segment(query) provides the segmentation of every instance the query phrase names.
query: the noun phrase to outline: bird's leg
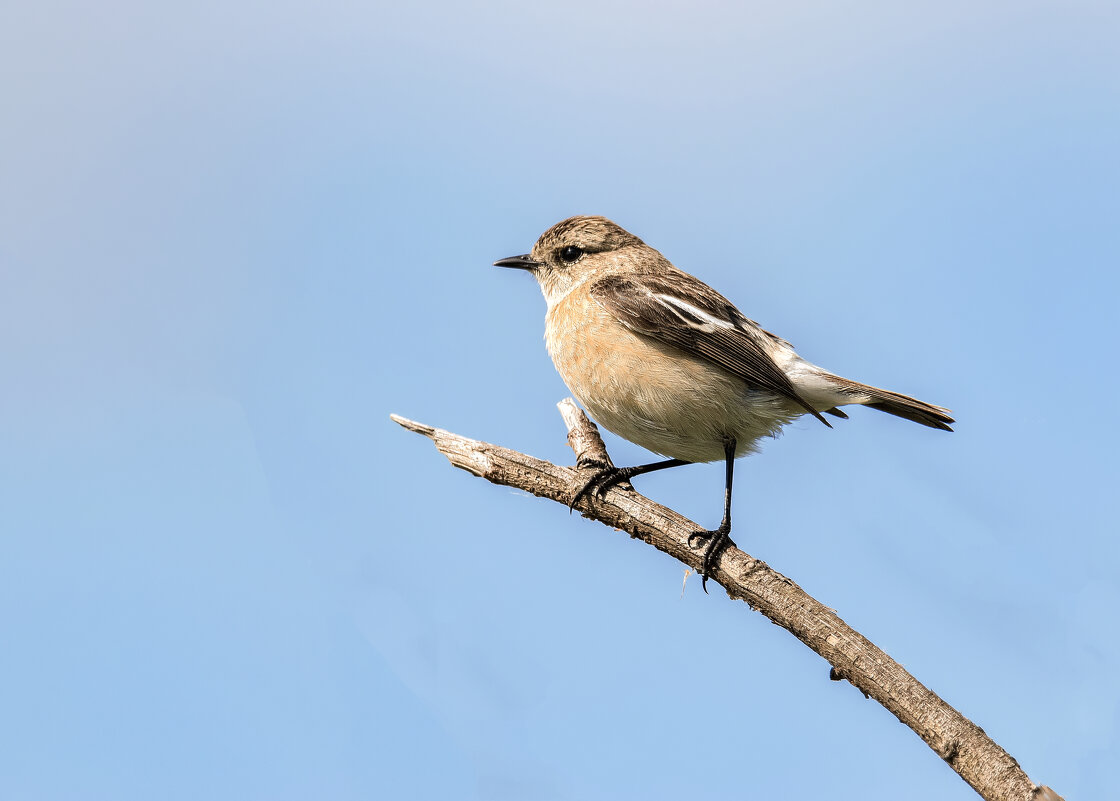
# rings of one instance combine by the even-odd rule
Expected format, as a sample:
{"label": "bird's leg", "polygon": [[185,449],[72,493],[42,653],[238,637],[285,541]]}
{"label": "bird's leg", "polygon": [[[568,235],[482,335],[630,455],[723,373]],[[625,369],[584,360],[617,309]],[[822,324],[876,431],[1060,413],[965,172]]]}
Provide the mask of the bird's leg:
{"label": "bird's leg", "polygon": [[694,548],[699,547],[693,544],[693,540],[707,540],[703,553],[701,569],[702,587],[707,595],[706,583],[712,562],[723,548],[732,544],[729,535],[731,528],[731,508],[734,461],[736,453],[736,442],[734,438],[729,438],[724,442],[725,454],[725,502],[722,522],[716,530],[695,532],[689,539],[689,547]]}
{"label": "bird's leg", "polygon": [[690,462],[677,459],[669,459],[662,461],[643,465],[621,468],[602,466],[575,492],[569,505],[570,512],[580,498],[589,493],[599,497],[603,497],[608,489],[635,476],[664,469],[690,464]]}

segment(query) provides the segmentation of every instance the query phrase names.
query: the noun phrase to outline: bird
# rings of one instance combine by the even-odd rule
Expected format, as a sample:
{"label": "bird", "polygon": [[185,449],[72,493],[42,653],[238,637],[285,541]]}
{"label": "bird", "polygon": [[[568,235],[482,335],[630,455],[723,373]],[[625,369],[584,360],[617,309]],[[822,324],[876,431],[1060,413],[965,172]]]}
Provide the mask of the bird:
{"label": "bird", "polygon": [[714,560],[730,542],[734,460],[757,451],[761,439],[778,436],[784,426],[807,413],[831,429],[825,415],[848,419],[841,406],[862,405],[936,429],[952,431],[951,409],[838,376],[800,357],[791,344],[742,314],[728,299],[604,216],[573,216],[546,229],[528,254],[499,259],[494,266],[526,270],[537,279],[547,304],[545,342],[555,368],[578,401],[596,421],[610,431],[666,459],[624,468],[602,466],[573,491],[570,508],[585,494],[602,495],[614,485],[646,473],[696,463],[725,462],[723,518],[717,528],[694,532],[688,546],[701,551],[700,572],[705,593]]}

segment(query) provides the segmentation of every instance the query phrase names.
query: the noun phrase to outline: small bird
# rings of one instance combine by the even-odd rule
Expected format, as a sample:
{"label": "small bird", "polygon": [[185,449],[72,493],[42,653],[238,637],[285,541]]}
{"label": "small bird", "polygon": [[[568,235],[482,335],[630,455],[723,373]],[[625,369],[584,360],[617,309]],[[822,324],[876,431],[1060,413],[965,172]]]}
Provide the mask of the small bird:
{"label": "small bird", "polygon": [[954,421],[948,409],[837,376],[799,357],[791,345],[744,316],[730,301],[698,279],[674,266],[660,253],[604,216],[575,216],[558,223],[543,233],[529,254],[498,260],[494,266],[525,269],[537,278],[547,303],[545,341],[555,366],[570,390],[596,421],[614,433],[668,459],[638,466],[601,469],[574,492],[571,507],[586,493],[602,495],[609,487],[641,474],[693,463],[725,461],[725,495],[722,521],[716,529],[695,532],[689,547],[704,545],[701,573],[704,590],[714,558],[729,542],[734,459],[756,451],[762,437],[775,437],[790,421],[809,413],[831,429],[823,414],[847,419],[839,407],[856,403],[947,432]]}

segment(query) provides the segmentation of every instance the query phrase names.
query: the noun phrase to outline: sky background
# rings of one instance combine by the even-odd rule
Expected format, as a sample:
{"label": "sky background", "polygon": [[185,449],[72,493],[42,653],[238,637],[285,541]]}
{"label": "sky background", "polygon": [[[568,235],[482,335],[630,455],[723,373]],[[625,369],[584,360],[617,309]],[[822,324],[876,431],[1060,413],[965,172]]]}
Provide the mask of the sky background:
{"label": "sky background", "polygon": [[[566,464],[572,461],[555,403],[568,394],[542,347],[544,302],[529,275],[490,267],[494,259],[526,252],[544,229],[571,214],[606,214],[718,289],[811,360],[844,375],[953,408],[960,425],[949,435],[860,408],[830,430],[804,419],[736,469],[736,541],[832,607],[1069,800],[1109,797],[1120,765],[1120,549],[1117,520],[1117,299],[1120,295],[1120,11],[1114,2],[558,3],[16,2],[0,8],[0,799],[675,799],[684,798],[973,799],[973,792],[910,731],[847,684],[829,682],[826,662],[716,586],[709,597],[668,557],[560,507],[455,471],[426,441],[389,422],[391,412]],[[637,479],[638,490],[710,527],[720,518],[722,466],[695,466]],[[649,453],[607,436],[617,464],[648,462]]]}

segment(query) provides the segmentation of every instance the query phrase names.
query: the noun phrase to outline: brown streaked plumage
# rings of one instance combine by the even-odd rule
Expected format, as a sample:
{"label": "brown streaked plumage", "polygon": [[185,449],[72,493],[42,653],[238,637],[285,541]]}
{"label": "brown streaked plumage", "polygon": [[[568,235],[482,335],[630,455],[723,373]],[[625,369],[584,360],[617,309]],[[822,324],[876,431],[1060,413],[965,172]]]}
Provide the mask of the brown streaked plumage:
{"label": "brown streaked plumage", "polygon": [[766,333],[741,315],[729,301],[691,275],[677,270],[671,272],[633,276],[622,274],[608,275],[593,282],[589,288],[590,295],[628,329],[679,348],[687,354],[698,357],[739,377],[750,387],[771,392],[793,402],[828,425],[827,421],[800,396],[790,381],[766,351]]}

